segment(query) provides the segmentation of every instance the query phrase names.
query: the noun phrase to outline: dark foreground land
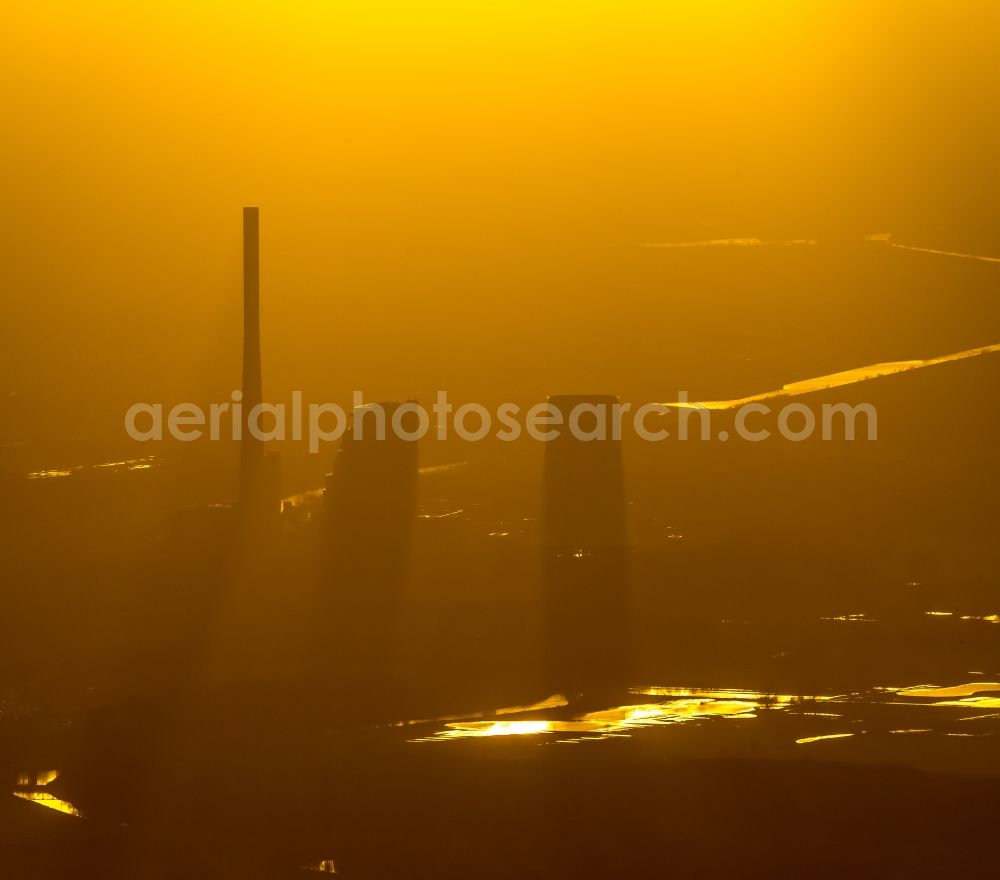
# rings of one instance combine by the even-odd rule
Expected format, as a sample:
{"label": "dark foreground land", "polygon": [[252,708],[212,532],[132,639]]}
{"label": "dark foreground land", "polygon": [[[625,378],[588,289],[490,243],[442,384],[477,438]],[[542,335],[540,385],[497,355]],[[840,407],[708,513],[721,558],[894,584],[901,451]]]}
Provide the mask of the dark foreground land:
{"label": "dark foreground land", "polygon": [[[14,798],[0,800],[0,868],[6,878],[274,878],[306,876],[329,858],[339,875],[360,878],[522,877],[555,878],[612,877],[995,877],[995,822],[1000,782],[881,767],[862,768],[814,762],[722,760],[675,761],[666,756],[639,756],[631,747],[592,750],[584,763],[574,745],[547,749],[491,742],[488,749],[459,756],[421,752],[416,760],[392,760],[372,754],[334,757],[323,766],[304,766],[300,754],[256,769],[259,786],[248,791],[246,777],[223,759],[217,767],[187,768],[169,778],[159,778],[141,806],[134,806],[129,823],[75,819]],[[106,783],[126,801],[136,781],[125,778]]]}

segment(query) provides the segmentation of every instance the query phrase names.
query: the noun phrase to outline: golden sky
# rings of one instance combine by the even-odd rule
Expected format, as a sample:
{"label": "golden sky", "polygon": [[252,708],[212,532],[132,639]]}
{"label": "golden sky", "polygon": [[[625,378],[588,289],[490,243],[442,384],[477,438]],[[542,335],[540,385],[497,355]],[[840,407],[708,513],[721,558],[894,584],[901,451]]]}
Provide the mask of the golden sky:
{"label": "golden sky", "polygon": [[[982,229],[996,203],[998,56],[994,47],[999,8],[988,2],[548,2],[266,2],[82,3],[35,1],[7,4],[0,46],[4,115],[3,309],[0,354],[4,390],[87,395],[98,384],[119,395],[218,395],[238,374],[239,208],[261,205],[265,383],[277,392],[295,386],[328,394],[360,386],[392,397],[443,384],[482,391],[514,378],[527,394],[547,393],[537,358],[513,357],[545,348],[562,320],[582,332],[622,269],[610,269],[603,289],[594,282],[594,254],[627,253],[641,242],[741,236],[794,237],[915,231],[926,236]],[[568,367],[555,378],[564,386],[583,374]]]}

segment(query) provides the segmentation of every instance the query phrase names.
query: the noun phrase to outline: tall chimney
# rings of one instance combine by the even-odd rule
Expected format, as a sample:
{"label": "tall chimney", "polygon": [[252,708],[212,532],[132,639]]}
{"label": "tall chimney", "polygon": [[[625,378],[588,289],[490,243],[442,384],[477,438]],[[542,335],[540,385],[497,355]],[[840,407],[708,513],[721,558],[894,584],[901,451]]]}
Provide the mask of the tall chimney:
{"label": "tall chimney", "polygon": [[260,504],[263,454],[262,444],[251,435],[248,428],[251,410],[262,401],[262,384],[260,342],[259,269],[259,207],[243,207],[243,280],[244,284],[243,321],[244,326],[242,376],[242,428],[240,452],[240,503],[247,511]]}

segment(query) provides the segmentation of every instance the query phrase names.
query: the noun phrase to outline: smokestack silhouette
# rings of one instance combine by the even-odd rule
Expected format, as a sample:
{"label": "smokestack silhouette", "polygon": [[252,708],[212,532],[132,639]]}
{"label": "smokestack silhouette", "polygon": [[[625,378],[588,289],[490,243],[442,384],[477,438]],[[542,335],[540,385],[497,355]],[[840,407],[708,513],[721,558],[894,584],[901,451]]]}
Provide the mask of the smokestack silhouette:
{"label": "smokestack silhouette", "polygon": [[263,402],[263,386],[260,363],[260,208],[243,208],[243,403],[242,432],[240,442],[240,507],[244,526],[259,537],[266,531],[272,531],[281,510],[281,474],[280,453],[265,450],[264,444],[250,433],[250,424],[254,407]]}
{"label": "smokestack silhouette", "polygon": [[242,375],[242,429],[240,445],[240,504],[246,518],[257,519],[256,515],[267,503],[264,481],[264,445],[248,431],[252,409],[262,402],[262,378],[260,336],[259,259],[259,209],[255,207],[243,207],[243,350]]}
{"label": "smokestack silhouette", "polygon": [[[626,552],[627,530],[621,441],[610,436],[612,408],[619,400],[612,395],[565,395],[548,398],[563,416],[560,434],[545,444],[543,488],[543,561],[545,584],[545,633],[549,687],[572,698],[581,695],[595,696],[628,683],[628,581]],[[565,427],[575,406],[587,407],[581,411],[580,428],[589,432],[592,407],[604,408],[604,422],[609,431],[601,439],[579,440]]]}

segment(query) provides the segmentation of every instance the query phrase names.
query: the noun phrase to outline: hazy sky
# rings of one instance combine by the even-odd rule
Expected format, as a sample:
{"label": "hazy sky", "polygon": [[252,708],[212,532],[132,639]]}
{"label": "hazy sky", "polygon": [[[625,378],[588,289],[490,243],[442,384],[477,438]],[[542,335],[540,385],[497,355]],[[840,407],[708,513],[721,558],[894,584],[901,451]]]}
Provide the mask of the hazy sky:
{"label": "hazy sky", "polygon": [[[133,398],[217,396],[238,380],[241,205],[261,205],[265,391],[275,395],[294,387],[333,397],[359,386],[378,396],[400,396],[440,386],[497,396],[511,382],[527,395],[591,387],[587,346],[608,331],[601,310],[630,308],[615,286],[640,290],[643,281],[624,277],[640,242],[739,235],[810,237],[890,231],[931,240],[980,237],[997,203],[998,12],[991,2],[514,2],[510,3],[294,2],[59,3],[33,0],[8,4],[0,44],[3,117],[1,391],[95,404]],[[686,313],[683,289],[660,312],[636,305],[650,353]],[[604,347],[608,362],[622,360],[633,346],[610,339]]]}

